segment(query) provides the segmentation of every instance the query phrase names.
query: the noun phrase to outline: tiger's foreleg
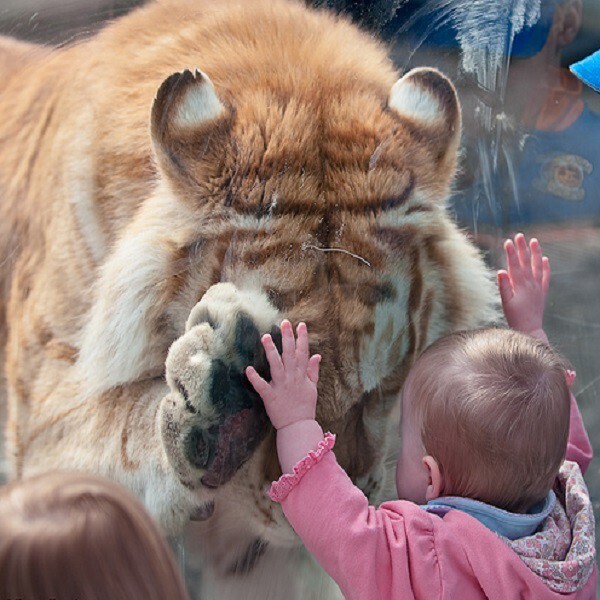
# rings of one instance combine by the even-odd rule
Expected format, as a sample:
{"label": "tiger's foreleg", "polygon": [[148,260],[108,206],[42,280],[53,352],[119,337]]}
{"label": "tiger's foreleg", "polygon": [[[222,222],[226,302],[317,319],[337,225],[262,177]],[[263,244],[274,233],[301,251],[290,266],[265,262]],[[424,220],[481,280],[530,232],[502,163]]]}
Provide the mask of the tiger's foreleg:
{"label": "tiger's foreleg", "polygon": [[192,516],[204,514],[209,516],[213,493],[202,486],[185,485],[170,464],[163,447],[159,419],[161,403],[170,401],[170,390],[162,377],[122,385],[90,398],[77,392],[77,385],[72,382],[58,388],[29,414],[30,427],[19,426],[18,413],[12,409],[9,418],[9,451],[16,466],[16,474],[22,478],[53,469],[65,469],[96,473],[115,480],[132,490],[144,503],[150,512],[161,524],[165,532],[173,535],[179,533]]}

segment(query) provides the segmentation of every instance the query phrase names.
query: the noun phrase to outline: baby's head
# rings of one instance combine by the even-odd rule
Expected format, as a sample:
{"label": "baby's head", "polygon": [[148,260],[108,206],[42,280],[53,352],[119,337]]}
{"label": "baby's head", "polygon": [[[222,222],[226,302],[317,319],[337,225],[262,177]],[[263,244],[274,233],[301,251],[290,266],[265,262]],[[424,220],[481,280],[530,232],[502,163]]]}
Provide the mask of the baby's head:
{"label": "baby's head", "polygon": [[569,428],[570,403],[563,359],[545,343],[513,330],[485,329],[460,332],[444,337],[430,346],[416,362],[405,383],[402,395],[402,444],[397,469],[397,488],[400,497],[420,503],[442,496],[460,496],[479,500],[513,512],[524,512],[548,495],[565,455]]}

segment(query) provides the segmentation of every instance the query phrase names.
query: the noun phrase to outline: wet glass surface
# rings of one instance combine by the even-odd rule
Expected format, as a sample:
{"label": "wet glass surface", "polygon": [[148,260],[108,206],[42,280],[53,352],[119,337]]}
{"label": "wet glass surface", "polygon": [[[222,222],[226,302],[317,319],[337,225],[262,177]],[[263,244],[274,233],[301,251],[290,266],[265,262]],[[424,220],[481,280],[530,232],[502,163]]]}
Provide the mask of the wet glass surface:
{"label": "wet glass surface", "polygon": [[[600,155],[600,96],[586,88],[567,70],[571,63],[600,48],[600,4],[593,0],[516,0],[497,3],[486,0],[394,0],[375,2],[320,0],[314,2],[349,14],[391,45],[393,59],[402,71],[419,65],[436,66],[454,81],[462,101],[464,130],[460,168],[448,208],[485,253],[491,267],[502,267],[502,240],[519,231],[538,238],[552,265],[552,280],[545,321],[548,336],[577,370],[575,392],[597,455],[600,450]],[[105,21],[120,16],[136,3],[121,1],[0,0],[0,33],[37,42],[63,44],[93,34]],[[595,459],[586,475],[598,519],[600,515],[600,459]]]}

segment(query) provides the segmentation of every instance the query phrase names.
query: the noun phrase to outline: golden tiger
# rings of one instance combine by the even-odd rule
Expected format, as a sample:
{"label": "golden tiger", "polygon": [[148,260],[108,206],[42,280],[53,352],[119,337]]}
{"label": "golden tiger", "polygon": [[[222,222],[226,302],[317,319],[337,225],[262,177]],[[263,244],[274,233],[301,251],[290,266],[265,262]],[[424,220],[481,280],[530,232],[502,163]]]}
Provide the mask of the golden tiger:
{"label": "golden tiger", "polygon": [[415,356],[433,340],[450,331],[479,325],[495,315],[495,289],[480,255],[448,217],[445,203],[454,174],[461,131],[459,105],[453,85],[435,69],[416,69],[399,78],[383,46],[344,19],[286,0],[159,0],[134,11],[83,42],[53,50],[4,39],[0,42],[0,318],[8,403],[6,449],[12,478],[56,468],[80,469],[112,477],[137,493],[168,534],[177,534],[192,518],[203,570],[203,598],[329,598],[324,588],[309,589],[297,566],[307,561],[282,513],[264,494],[264,485],[279,476],[273,434],[259,400],[242,375],[247,363],[265,369],[258,339],[285,318],[308,323],[311,350],[322,355],[317,416],[324,429],[337,433],[336,456],[355,482],[375,501],[385,482],[385,460],[398,392]]}

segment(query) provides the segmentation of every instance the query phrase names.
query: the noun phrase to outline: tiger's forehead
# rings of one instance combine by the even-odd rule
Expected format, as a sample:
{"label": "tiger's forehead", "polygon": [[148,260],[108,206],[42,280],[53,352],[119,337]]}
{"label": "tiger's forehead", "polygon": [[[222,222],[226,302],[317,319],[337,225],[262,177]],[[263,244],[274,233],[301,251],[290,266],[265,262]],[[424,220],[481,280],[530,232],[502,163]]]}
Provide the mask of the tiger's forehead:
{"label": "tiger's forehead", "polygon": [[342,218],[379,215],[405,206],[411,197],[415,188],[416,178],[411,169],[396,172],[389,172],[379,178],[361,173],[338,174],[339,183],[332,189],[322,189],[323,182],[312,176],[302,174],[298,176],[282,174],[271,179],[257,179],[253,181],[239,181],[233,188],[226,206],[232,210],[238,222],[243,223],[248,222],[267,223],[274,218],[282,216],[308,218],[318,215],[320,219],[326,217],[334,221]]}
{"label": "tiger's forehead", "polygon": [[224,140],[226,156],[223,162],[221,193],[225,196],[223,201],[226,207],[231,207],[237,215],[260,221],[277,216],[307,216],[316,214],[333,218],[342,211],[356,216],[377,214],[405,205],[421,182],[427,185],[427,176],[432,170],[432,158],[422,144],[415,143],[413,136],[379,108],[379,122],[369,127],[363,123],[358,127],[353,127],[352,119],[340,116],[339,122],[323,122],[313,115],[284,118],[276,125],[242,121],[239,112],[229,140]]}
{"label": "tiger's forehead", "polygon": [[[326,96],[321,101],[307,100],[297,96],[271,101],[270,97],[253,96],[234,99],[235,120],[229,142],[235,148],[237,164],[249,174],[254,170],[271,175],[292,172],[320,177],[323,184],[337,184],[338,175],[347,175],[357,170],[365,173],[383,171],[387,169],[402,170],[421,156],[428,133],[425,127],[418,128],[411,119],[403,119],[387,108],[387,96],[383,94],[356,92],[345,97],[332,99]],[[423,163],[424,170],[432,165]]]}

